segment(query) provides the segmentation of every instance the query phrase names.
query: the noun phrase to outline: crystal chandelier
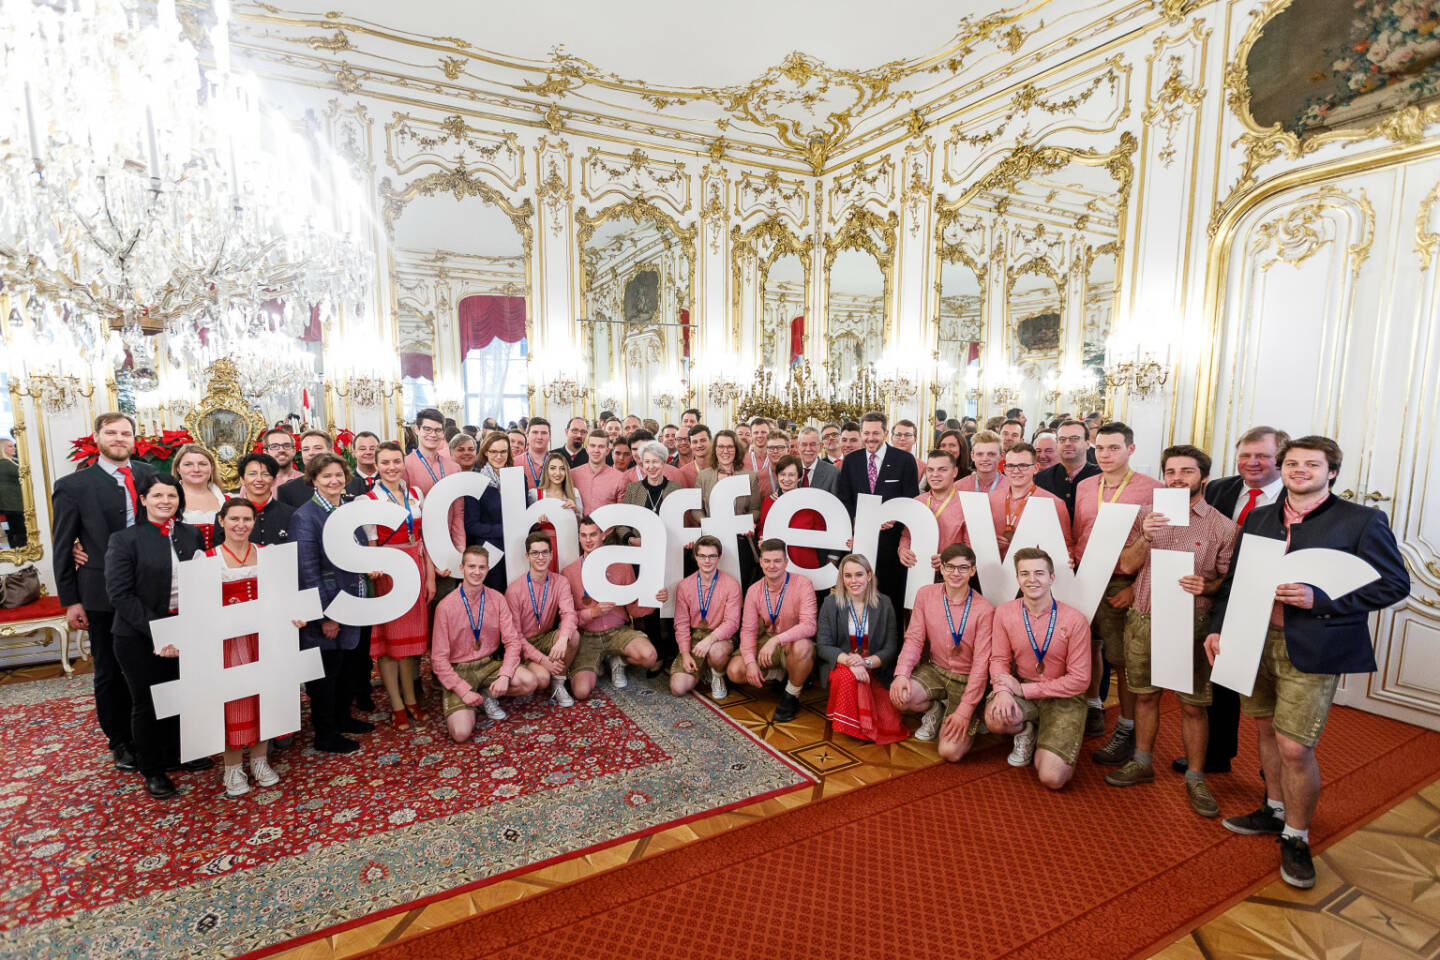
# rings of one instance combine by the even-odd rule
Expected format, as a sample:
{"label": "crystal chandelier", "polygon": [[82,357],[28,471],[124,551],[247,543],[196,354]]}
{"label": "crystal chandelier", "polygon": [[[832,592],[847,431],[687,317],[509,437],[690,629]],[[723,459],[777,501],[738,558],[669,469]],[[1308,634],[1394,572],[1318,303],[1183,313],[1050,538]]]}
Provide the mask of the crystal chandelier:
{"label": "crystal chandelier", "polygon": [[256,335],[298,336],[309,321],[310,308],[363,310],[374,262],[363,212],[370,207],[342,161],[260,101],[253,79],[231,71],[228,54],[228,0],[217,0],[212,38],[215,66],[203,69],[196,50],[182,35],[173,0],[61,0],[57,3],[16,0],[0,20],[0,49],[7,64],[0,77],[0,274],[7,289],[40,306],[27,311],[35,322],[62,322],[78,330],[119,330],[141,390],[153,376],[153,333],[165,332],[164,345],[175,359],[227,354]]}

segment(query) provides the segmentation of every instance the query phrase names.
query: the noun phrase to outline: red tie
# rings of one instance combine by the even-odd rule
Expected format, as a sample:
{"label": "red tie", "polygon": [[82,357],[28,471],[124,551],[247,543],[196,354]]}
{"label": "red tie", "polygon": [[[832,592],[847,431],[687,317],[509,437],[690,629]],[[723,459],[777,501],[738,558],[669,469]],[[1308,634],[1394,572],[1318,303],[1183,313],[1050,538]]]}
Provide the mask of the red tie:
{"label": "red tie", "polygon": [[812,467],[804,471],[802,478],[801,486],[807,489],[810,485],[810,479]]}
{"label": "red tie", "polygon": [[134,516],[138,518],[139,514],[139,500],[137,491],[133,480],[132,471],[129,466],[117,467],[117,472],[122,475],[124,483],[134,509]]}
{"label": "red tie", "polygon": [[1259,488],[1253,488],[1248,491],[1248,500],[1241,512],[1238,518],[1237,525],[1242,527],[1249,513],[1255,508],[1257,500],[1263,491]]}

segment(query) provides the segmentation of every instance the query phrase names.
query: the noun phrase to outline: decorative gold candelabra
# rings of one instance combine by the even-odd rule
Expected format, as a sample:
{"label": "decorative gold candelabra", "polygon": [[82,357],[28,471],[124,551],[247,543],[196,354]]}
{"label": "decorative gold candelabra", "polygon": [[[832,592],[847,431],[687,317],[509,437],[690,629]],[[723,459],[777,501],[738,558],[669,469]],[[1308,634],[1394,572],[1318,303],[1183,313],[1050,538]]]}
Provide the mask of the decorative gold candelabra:
{"label": "decorative gold candelabra", "polygon": [[50,413],[56,413],[79,406],[81,399],[88,399],[94,395],[94,383],[88,383],[83,386],[79,377],[69,374],[58,374],[39,373],[26,375],[22,384],[16,391],[35,400],[36,404]]}
{"label": "decorative gold candelabra", "polygon": [[338,379],[330,383],[331,388],[337,397],[350,400],[362,406],[371,406],[380,404],[386,398],[399,395],[403,387],[399,382],[371,376],[353,376],[348,378]]}

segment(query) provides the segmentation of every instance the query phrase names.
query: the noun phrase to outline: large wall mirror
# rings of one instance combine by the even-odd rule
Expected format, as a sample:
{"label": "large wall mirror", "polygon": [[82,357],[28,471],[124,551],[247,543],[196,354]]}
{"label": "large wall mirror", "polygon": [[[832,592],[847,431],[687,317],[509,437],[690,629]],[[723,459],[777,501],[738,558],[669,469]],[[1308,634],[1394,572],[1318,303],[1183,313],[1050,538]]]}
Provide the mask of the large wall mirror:
{"label": "large wall mirror", "polygon": [[807,317],[808,287],[808,266],[797,253],[790,252],[777,256],[761,265],[760,273],[763,295],[763,320],[762,365],[777,370],[786,370],[797,353],[803,354],[804,326]]}
{"label": "large wall mirror", "polygon": [[850,213],[837,231],[825,240],[826,360],[832,390],[843,391],[867,367],[879,361],[890,330],[890,302],[896,219],[893,212],[887,220],[867,210],[857,208]]}
{"label": "large wall mirror", "polygon": [[43,546],[39,538],[37,517],[32,486],[31,466],[28,459],[25,424],[22,398],[8,372],[0,370],[0,513],[3,517],[5,528],[0,544],[0,563],[19,564],[39,560],[43,553]]}
{"label": "large wall mirror", "polygon": [[967,387],[978,379],[980,350],[985,336],[985,225],[979,218],[950,215],[941,219],[937,227],[938,277],[934,354],[940,374],[938,405],[955,417],[977,414],[978,402]]}
{"label": "large wall mirror", "polygon": [[450,193],[427,194],[413,185],[398,196],[411,195],[393,221],[394,335],[399,346],[404,419],[411,423],[418,408],[436,406],[459,423],[480,426],[491,417],[502,426],[529,414],[528,372],[530,280],[530,203],[516,207],[481,183],[472,183],[472,189],[459,198]]}
{"label": "large wall mirror", "polygon": [[693,331],[690,324],[695,251],[695,229],[681,227],[671,216],[641,198],[607,208],[592,216],[582,208],[576,212],[585,318],[581,325],[582,352],[589,367],[595,407],[617,412],[650,411],[673,420],[684,406],[689,384]]}

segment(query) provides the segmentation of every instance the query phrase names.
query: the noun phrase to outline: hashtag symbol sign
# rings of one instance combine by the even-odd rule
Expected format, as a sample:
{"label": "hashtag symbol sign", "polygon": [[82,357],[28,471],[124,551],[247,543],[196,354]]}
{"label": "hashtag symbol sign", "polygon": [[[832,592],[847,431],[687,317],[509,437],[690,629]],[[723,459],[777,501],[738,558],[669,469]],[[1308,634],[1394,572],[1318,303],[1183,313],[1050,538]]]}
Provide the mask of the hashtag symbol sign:
{"label": "hashtag symbol sign", "polygon": [[[181,735],[180,758],[182,763],[223,752],[225,703],[258,695],[261,741],[288,734],[300,729],[300,684],[324,676],[319,649],[301,649],[293,620],[310,621],[320,618],[322,609],[317,589],[298,589],[296,543],[268,546],[258,552],[256,600],[227,605],[222,600],[221,557],[200,557],[178,564],[179,614],[150,623],[155,651],[173,643],[179,652],[179,679],[151,686],[157,717],[180,716]],[[225,639],[257,633],[259,658],[253,663],[225,668],[223,654]]]}

